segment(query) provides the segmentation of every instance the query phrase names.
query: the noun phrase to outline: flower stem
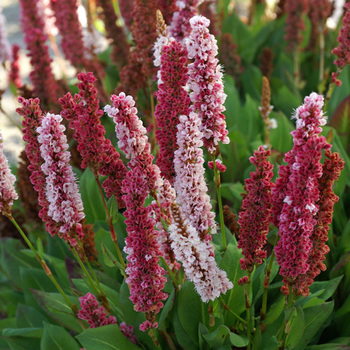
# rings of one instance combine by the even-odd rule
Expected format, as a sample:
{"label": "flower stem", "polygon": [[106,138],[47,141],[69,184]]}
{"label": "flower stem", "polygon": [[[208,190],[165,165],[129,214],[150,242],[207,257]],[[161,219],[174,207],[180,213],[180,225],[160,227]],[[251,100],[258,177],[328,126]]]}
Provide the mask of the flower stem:
{"label": "flower stem", "polygon": [[104,209],[106,214],[108,224],[110,229],[112,241],[114,242],[117,252],[118,258],[120,262],[124,268],[126,267],[121,251],[119,247],[116,234],[113,225],[112,219],[109,213],[106,202],[103,192],[100,180],[99,179],[97,172],[93,172],[98,186],[103,204]]}
{"label": "flower stem", "polygon": [[283,324],[282,331],[282,339],[280,348],[281,350],[285,349],[285,345],[288,335],[289,331],[286,331],[287,326],[290,319],[291,314],[291,309],[294,302],[294,295],[292,292],[292,287],[289,287],[288,303],[286,307],[287,310],[290,310],[287,314],[286,318]]}
{"label": "flower stem", "polygon": [[221,186],[220,173],[217,168],[216,163],[216,159],[215,155],[211,155],[213,162],[214,178],[215,186],[216,184],[217,199],[219,207],[219,214],[221,230],[222,242],[222,246],[223,252],[225,252],[227,248],[226,236],[225,229],[224,217],[223,210],[222,201],[221,190]]}
{"label": "flower stem", "polygon": [[270,280],[271,272],[275,255],[274,248],[276,245],[278,241],[279,237],[279,235],[277,234],[270,258],[270,260],[267,268],[265,272],[264,281],[264,288],[262,306],[260,313],[260,326],[262,334],[265,330],[266,326],[263,322],[265,320],[267,309],[267,303],[268,289]]}
{"label": "flower stem", "polygon": [[239,321],[246,325],[247,325],[247,321],[242,318],[237,314],[229,308],[229,307],[223,299],[221,295],[219,298],[219,299],[223,306],[225,310],[229,311],[232,315],[236,317]]}
{"label": "flower stem", "polygon": [[323,80],[324,78],[324,62],[325,44],[325,40],[323,27],[320,32],[319,42],[320,44],[320,55],[319,74],[319,80],[320,84]]}
{"label": "flower stem", "polygon": [[161,256],[159,257],[163,264],[164,264],[165,268],[169,274],[170,277],[173,283],[176,290],[177,292],[179,289],[178,282],[175,275],[168,265],[164,258],[164,257]]}
{"label": "flower stem", "polygon": [[251,326],[251,297],[250,293],[251,281],[251,274],[248,270],[247,274],[248,276],[248,280],[246,286],[246,294],[245,292],[246,300],[246,307],[247,327],[247,335],[249,343],[248,344],[247,350],[250,350],[251,348],[252,343],[251,338],[251,331],[252,333]]}

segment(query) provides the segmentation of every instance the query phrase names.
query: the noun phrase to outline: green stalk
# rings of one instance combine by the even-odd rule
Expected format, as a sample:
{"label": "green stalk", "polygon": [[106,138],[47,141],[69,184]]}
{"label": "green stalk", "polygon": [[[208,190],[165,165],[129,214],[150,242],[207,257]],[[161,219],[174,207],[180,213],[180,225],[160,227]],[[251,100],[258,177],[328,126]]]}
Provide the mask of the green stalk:
{"label": "green stalk", "polygon": [[112,240],[115,245],[116,248],[119,261],[125,269],[126,265],[119,247],[116,234],[114,228],[113,224],[112,219],[109,213],[105,199],[100,181],[97,173],[93,172],[98,186],[103,204],[104,209],[106,214],[108,224],[110,229],[111,235]]}
{"label": "green stalk", "polygon": [[300,73],[299,58],[299,54],[298,47],[295,47],[293,60],[294,68],[293,72],[294,74],[294,80],[296,88],[299,89],[300,77]]}
{"label": "green stalk", "polygon": [[164,264],[165,268],[169,274],[170,277],[173,283],[176,290],[177,292],[179,289],[178,282],[175,275],[166,262],[164,258],[165,257],[160,256],[159,258],[162,263]]}
{"label": "green stalk", "polygon": [[[280,348],[281,350],[285,349],[285,345],[288,335],[285,331],[285,328],[289,321],[290,315],[291,315],[291,311],[287,314],[287,316],[285,322],[284,321],[283,331],[282,336],[283,334],[282,344]],[[293,304],[294,302],[294,295],[292,292],[292,287],[289,287],[289,292],[288,299],[287,310],[291,310]]]}
{"label": "green stalk", "polygon": [[247,350],[250,350],[251,348],[252,343],[251,338],[251,297],[250,293],[251,279],[251,274],[248,270],[247,274],[248,276],[248,281],[246,287],[246,305],[247,329],[247,336],[249,341],[248,345]]}
{"label": "green stalk", "polygon": [[211,155],[212,157],[213,162],[214,178],[215,186],[216,184],[217,199],[219,207],[219,214],[221,230],[223,252],[225,252],[227,248],[226,236],[225,231],[225,226],[224,219],[222,202],[221,189],[220,173],[217,169],[216,164],[216,160],[215,155]]}
{"label": "green stalk", "polygon": [[229,308],[229,307],[225,302],[222,297],[221,295],[219,298],[219,299],[223,306],[225,310],[229,311],[232,315],[236,317],[239,321],[246,325],[247,325],[247,321],[242,318],[237,314]]}
{"label": "green stalk", "polygon": [[[278,338],[278,341],[282,343],[280,349],[284,349],[284,344],[286,340],[285,328],[289,320],[289,317],[291,313],[289,313],[283,323],[280,330]],[[284,309],[285,310],[290,310],[293,304],[294,300],[294,296],[292,292],[292,287],[289,287],[288,303],[287,304]]]}
{"label": "green stalk", "polygon": [[79,255],[74,247],[72,248],[72,252],[75,258],[79,264],[89,282],[96,295],[100,295],[100,293],[94,282],[85,266],[82,261]]}
{"label": "green stalk", "polygon": [[35,256],[37,260],[41,265],[46,274],[50,279],[64,299],[69,307],[70,307],[74,315],[76,316],[78,312],[77,306],[72,304],[72,302],[70,301],[60,285],[52,274],[51,270],[49,268],[44,260],[39,254],[34,247],[26,235],[16,221],[11,214],[8,217],[10,220],[14,225],[23,238],[30,249],[31,249]]}
{"label": "green stalk", "polygon": [[277,234],[272,251],[270,258],[269,264],[265,272],[264,281],[264,290],[263,295],[262,308],[260,314],[260,325],[262,333],[264,332],[265,328],[265,326],[263,326],[263,322],[266,316],[267,308],[267,303],[268,289],[270,280],[271,272],[275,255],[274,248],[275,247],[277,243],[279,238],[278,234]]}

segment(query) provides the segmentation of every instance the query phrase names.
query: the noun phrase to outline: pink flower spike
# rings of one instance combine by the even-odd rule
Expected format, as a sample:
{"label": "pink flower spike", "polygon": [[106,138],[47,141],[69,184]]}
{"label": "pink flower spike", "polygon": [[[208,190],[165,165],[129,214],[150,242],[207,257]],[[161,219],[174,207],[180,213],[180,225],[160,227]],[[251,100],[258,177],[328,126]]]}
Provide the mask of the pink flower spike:
{"label": "pink flower spike", "polygon": [[276,186],[272,190],[275,220],[279,228],[280,239],[275,249],[277,261],[281,267],[280,271],[285,285],[282,290],[287,294],[290,286],[297,295],[302,293],[298,285],[299,278],[308,271],[310,266],[308,259],[312,249],[312,242],[311,237],[317,223],[316,217],[319,210],[318,200],[320,195],[319,186],[319,180],[322,175],[322,166],[320,162],[323,149],[327,150],[331,147],[323,136],[319,136],[322,130],[321,126],[327,123],[322,111],[324,96],[312,93],[304,99],[304,104],[296,110],[296,130],[291,132],[294,144],[293,149],[287,153],[284,159],[287,165],[280,167],[280,178],[276,180]]}
{"label": "pink flower spike", "polygon": [[189,22],[192,17],[196,15],[198,11],[198,7],[202,0],[176,0],[177,11],[173,12],[172,20],[170,26],[170,35],[176,39],[177,41],[182,42],[186,38],[187,38],[191,30],[191,27]]}
{"label": "pink flower spike", "polygon": [[112,316],[107,317],[106,313],[103,307],[99,305],[98,301],[94,295],[88,292],[85,296],[79,298],[81,310],[79,310],[78,317],[81,319],[86,320],[89,324],[91,328],[96,328],[98,327],[117,323],[116,317]]}
{"label": "pink flower spike", "polygon": [[187,59],[187,50],[183,48],[180,43],[174,41],[164,47],[161,57],[161,64],[160,75],[161,81],[156,96],[159,102],[155,111],[155,116],[158,128],[155,133],[159,146],[160,151],[156,163],[159,167],[162,175],[173,184],[175,175],[174,162],[174,153],[178,147],[176,141],[177,127],[180,115],[188,115],[190,111],[190,99],[184,87],[187,83],[188,79]]}
{"label": "pink flower spike", "polygon": [[201,238],[206,240],[211,241],[211,234],[216,234],[216,229],[215,214],[212,210],[210,199],[207,193],[208,189],[204,177],[204,163],[203,152],[201,148],[203,144],[202,138],[202,134],[199,130],[201,123],[196,113],[191,112],[189,116],[181,115],[179,119],[177,138],[178,148],[175,152],[174,162],[176,175],[174,185],[177,195],[176,201],[180,205],[182,214],[185,220],[188,220],[189,224],[198,232]]}
{"label": "pink flower spike", "polygon": [[240,226],[240,232],[238,244],[238,248],[242,249],[243,257],[240,262],[242,270],[247,270],[251,273],[255,266],[259,266],[266,257],[266,252],[263,248],[266,242],[266,237],[268,232],[272,214],[272,207],[271,188],[273,188],[273,184],[271,180],[273,176],[273,167],[267,159],[270,154],[270,150],[265,150],[261,145],[258,151],[254,151],[254,156],[250,158],[250,162],[256,166],[256,170],[250,173],[250,178],[246,179],[245,184],[245,189],[247,192],[243,200],[238,222]]}
{"label": "pink flower spike", "polygon": [[203,302],[207,302],[210,300],[214,300],[220,296],[220,294],[225,294],[229,289],[233,288],[233,284],[228,279],[225,271],[219,269],[215,261],[214,252],[214,248],[209,241],[202,241],[199,236],[195,228],[189,224],[187,220],[182,220],[180,209],[176,204],[172,204],[171,208],[174,220],[173,224],[169,226],[170,237],[172,241],[171,245],[174,251],[176,259],[183,264],[185,273],[188,279],[194,283],[195,287]]}
{"label": "pink flower spike", "polygon": [[7,216],[11,216],[11,208],[13,204],[13,201],[18,199],[18,196],[15,190],[14,185],[16,178],[11,172],[7,159],[3,152],[3,137],[0,131],[0,213],[1,213]]}
{"label": "pink flower spike", "polygon": [[142,122],[137,115],[137,109],[135,106],[135,102],[131,96],[126,96],[123,92],[118,95],[112,95],[111,99],[114,106],[106,105],[104,109],[107,114],[113,119],[116,125],[116,133],[118,140],[118,146],[125,154],[127,159],[130,159],[128,165],[131,170],[138,168],[141,169],[145,176],[149,190],[151,193],[157,190],[161,185],[163,181],[160,176],[160,171],[158,167],[152,163],[154,158],[151,154],[151,147],[148,141],[147,132]]}
{"label": "pink flower spike", "polygon": [[37,129],[40,146],[41,155],[44,161],[41,168],[46,177],[46,195],[49,205],[47,215],[59,224],[59,235],[72,245],[76,244],[75,236],[72,236],[72,229],[80,240],[83,236],[83,232],[81,228],[81,221],[85,216],[83,210],[83,205],[76,182],[76,179],[71,166],[69,165],[70,153],[67,151],[68,147],[66,136],[64,134],[65,127],[60,124],[62,116],[48,113],[43,119],[42,124]]}
{"label": "pink flower spike", "polygon": [[30,163],[28,169],[31,173],[30,180],[38,194],[38,203],[42,208],[39,213],[39,217],[44,221],[46,230],[50,233],[51,236],[58,234],[59,228],[58,224],[47,214],[48,212],[49,203],[46,197],[46,185],[45,176],[41,168],[44,161],[43,160],[40,153],[40,146],[38,140],[38,136],[37,129],[41,124],[43,117],[40,107],[40,101],[38,98],[34,99],[29,99],[27,100],[20,96],[17,101],[22,104],[22,108],[17,108],[16,111],[19,115],[23,117],[22,125],[23,139],[26,143],[25,150],[26,154]]}
{"label": "pink flower spike", "polygon": [[348,1],[345,5],[345,14],[342,22],[343,26],[337,39],[339,43],[339,47],[332,49],[332,53],[338,57],[333,63],[338,67],[338,73],[333,73],[332,78],[333,82],[335,82],[337,86],[341,86],[341,81],[337,79],[340,72],[345,66],[350,64],[350,4]]}
{"label": "pink flower spike", "polygon": [[69,125],[71,129],[75,130],[73,137],[78,143],[78,150],[82,158],[81,168],[89,167],[95,175],[99,174],[107,177],[102,184],[108,198],[115,194],[119,207],[123,208],[124,204],[121,198],[122,194],[121,191],[122,181],[127,171],[125,166],[120,158],[120,154],[115,149],[110,140],[105,137],[105,129],[100,120],[104,112],[99,107],[99,100],[97,97],[97,90],[93,85],[96,79],[91,72],[87,73],[80,73],[77,78],[81,81],[78,85],[80,92],[73,97],[68,93],[58,101],[62,106],[62,116],[70,122]]}
{"label": "pink flower spike", "polygon": [[225,116],[221,113],[225,110],[224,104],[226,97],[223,87],[221,68],[216,57],[218,53],[217,41],[214,36],[210,34],[208,28],[210,21],[206,18],[202,16],[194,16],[190,21],[192,30],[190,36],[185,42],[188,53],[188,58],[194,61],[188,66],[189,78],[190,97],[193,104],[191,107],[193,112],[197,112],[202,123],[200,129],[203,134],[203,142],[205,146],[212,155],[216,150],[221,140],[224,144],[229,144],[228,132],[226,128]]}
{"label": "pink flower spike", "polygon": [[78,10],[78,4],[76,0],[67,0],[63,1],[59,0],[51,0],[51,6],[55,14],[56,19],[56,23],[62,38],[61,44],[63,52],[67,60],[75,67],[80,68],[84,65],[85,59],[85,50],[83,40],[82,27],[79,21],[77,10]]}
{"label": "pink flower spike", "polygon": [[58,87],[51,69],[51,63],[52,61],[49,55],[49,49],[46,43],[48,38],[44,31],[45,31],[45,25],[43,19],[40,15],[37,5],[38,1],[36,0],[20,0],[21,14],[20,18],[22,30],[24,34],[24,38],[30,59],[30,62],[33,67],[30,77],[34,87],[34,94],[39,97],[42,104],[51,106],[57,104],[57,97]]}
{"label": "pink flower spike", "polygon": [[157,238],[157,231],[154,229],[155,221],[150,217],[151,207],[144,207],[145,200],[149,192],[147,182],[147,176],[138,166],[129,171],[123,182],[123,196],[127,209],[124,214],[126,218],[127,231],[128,235],[125,241],[126,245],[124,251],[128,254],[127,258],[128,262],[125,272],[129,275],[125,282],[129,285],[130,293],[130,299],[133,303],[136,311],[145,313],[148,321],[153,324],[155,321],[155,316],[163,306],[162,301],[167,299],[167,295],[162,291],[166,281],[164,269],[158,265],[160,255],[162,255]]}

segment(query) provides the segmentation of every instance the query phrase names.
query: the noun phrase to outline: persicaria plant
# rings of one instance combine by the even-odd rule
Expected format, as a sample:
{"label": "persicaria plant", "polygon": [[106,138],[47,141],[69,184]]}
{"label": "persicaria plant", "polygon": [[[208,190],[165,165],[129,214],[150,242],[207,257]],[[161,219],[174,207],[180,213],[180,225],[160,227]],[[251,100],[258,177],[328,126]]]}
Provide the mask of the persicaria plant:
{"label": "persicaria plant", "polygon": [[[274,8],[262,1],[252,1],[246,13],[225,1],[166,0],[97,1],[20,0],[21,24],[26,50],[31,62],[30,85],[20,74],[21,48],[16,44],[10,49],[3,15],[0,11],[0,55],[11,89],[19,104],[16,110],[24,143],[20,162],[9,165],[6,130],[0,138],[0,349],[80,350],[131,349],[197,349],[312,350],[350,348],[350,292],[349,155],[350,143],[349,4],[345,5],[338,32],[327,25],[332,10],[329,1],[321,1],[318,9],[315,1],[280,1]],[[58,62],[63,77],[59,80],[52,69],[53,59]]]}

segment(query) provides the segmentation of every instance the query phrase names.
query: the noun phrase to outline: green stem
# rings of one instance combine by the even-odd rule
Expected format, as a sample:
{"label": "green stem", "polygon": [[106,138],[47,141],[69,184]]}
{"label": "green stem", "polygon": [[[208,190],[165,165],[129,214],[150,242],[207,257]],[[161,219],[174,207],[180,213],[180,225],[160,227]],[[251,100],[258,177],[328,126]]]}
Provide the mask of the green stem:
{"label": "green stem", "polygon": [[100,193],[101,198],[103,203],[103,205],[106,215],[108,224],[110,229],[111,235],[112,240],[115,245],[116,248],[119,261],[125,269],[126,265],[123,258],[121,251],[119,247],[116,234],[114,228],[111,216],[110,216],[107,205],[105,199],[100,181],[97,173],[93,171]]}
{"label": "green stem", "polygon": [[329,101],[331,97],[335,87],[336,86],[334,82],[331,82],[329,86],[328,90],[326,94],[324,106],[324,113],[326,113],[328,109],[328,107]]}
{"label": "green stem", "polygon": [[251,297],[250,292],[251,278],[251,274],[248,270],[247,274],[248,276],[248,281],[246,287],[246,307],[247,327],[247,336],[249,341],[248,345],[247,350],[250,350],[251,348],[252,343],[251,338]]}
{"label": "green stem", "polygon": [[220,173],[217,169],[216,163],[216,159],[215,155],[210,155],[212,156],[214,175],[214,180],[216,187],[217,197],[219,208],[219,214],[221,230],[222,242],[222,246],[223,252],[225,252],[227,248],[227,247],[225,228],[222,200],[221,192],[221,188]]}
{"label": "green stem", "polygon": [[161,260],[165,267],[165,268],[169,274],[170,277],[173,283],[176,290],[179,290],[178,282],[175,275],[172,271],[167,263],[164,258],[165,257],[160,256],[160,262]]}
{"label": "green stem", "polygon": [[290,318],[291,313],[291,309],[294,302],[294,295],[292,292],[292,287],[289,287],[288,303],[286,308],[288,309],[286,310],[290,310],[286,317],[284,324],[283,331],[282,335],[283,335],[282,343],[280,349],[285,349],[285,344],[288,337],[289,330],[287,333],[285,330]]}
{"label": "green stem", "polygon": [[247,321],[242,318],[237,314],[229,308],[229,307],[225,302],[222,297],[221,295],[219,298],[219,299],[223,306],[225,310],[229,311],[232,315],[236,317],[239,321],[246,325],[247,325]]}
{"label": "green stem", "polygon": [[7,216],[14,225],[23,238],[30,249],[31,249],[35,256],[38,261],[41,265],[46,274],[50,279],[64,299],[69,307],[70,307],[74,315],[77,315],[78,310],[76,305],[73,305],[53,275],[51,271],[44,260],[39,254],[34,247],[26,235],[16,221],[12,216]]}
{"label": "green stem", "polygon": [[79,264],[84,273],[96,295],[100,295],[100,293],[94,282],[85,266],[82,261],[79,255],[74,247],[72,247],[72,252],[74,256]]}
{"label": "green stem", "polygon": [[274,248],[278,242],[279,236],[277,233],[276,237],[270,258],[270,260],[267,268],[265,272],[264,281],[264,290],[263,295],[262,308],[260,314],[260,324],[262,332],[262,334],[265,329],[265,326],[263,326],[263,322],[265,318],[267,310],[267,303],[268,289],[270,280],[271,272],[275,255]]}

